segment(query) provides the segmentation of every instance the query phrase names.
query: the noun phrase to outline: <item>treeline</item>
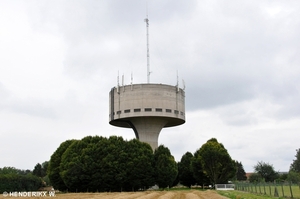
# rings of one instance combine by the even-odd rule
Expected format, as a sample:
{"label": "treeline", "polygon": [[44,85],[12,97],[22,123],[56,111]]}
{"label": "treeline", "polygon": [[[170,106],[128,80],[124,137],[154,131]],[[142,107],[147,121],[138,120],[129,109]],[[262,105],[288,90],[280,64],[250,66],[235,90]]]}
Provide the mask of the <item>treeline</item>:
{"label": "treeline", "polygon": [[254,167],[255,172],[247,179],[242,163],[231,159],[225,147],[214,138],[210,139],[205,143],[193,154],[190,152],[186,152],[177,164],[169,149],[161,145],[153,152],[150,146],[135,139],[134,140],[126,141],[121,137],[114,136],[107,138],[96,136],[89,136],[79,140],[68,140],[62,143],[52,155],[50,161],[46,161],[42,164],[38,163],[32,171],[28,170],[20,170],[13,167],[8,167],[0,168],[0,192],[21,191],[37,191],[41,186],[53,185],[54,188],[63,191],[77,192],[116,191],[129,191],[144,190],[157,184],[161,188],[171,187],[179,183],[188,187],[195,185],[206,186],[234,181],[267,182],[276,180],[296,183],[300,183],[300,149],[297,150],[296,159],[292,162],[289,172],[284,174],[275,171],[273,165],[260,161]]}
{"label": "treeline", "polygon": [[155,150],[154,155],[150,145],[136,140],[125,141],[122,137],[118,137],[114,136],[107,138],[96,136],[89,136],[79,140],[68,140],[62,143],[50,158],[48,170],[48,176],[54,188],[63,191],[79,192],[114,191],[133,191],[143,189],[147,189],[156,184],[162,188],[171,186],[177,175],[177,166],[174,158],[167,147],[160,146]]}
{"label": "treeline", "polygon": [[162,188],[171,187],[180,183],[184,185],[189,186],[196,184],[202,185],[206,185],[218,183],[227,183],[228,180],[236,178],[237,172],[237,162],[232,160],[225,147],[214,138],[207,141],[194,155],[188,152],[184,155],[179,163],[176,162],[169,149],[161,145],[153,152],[149,144],[135,140],[126,141],[121,137],[114,136],[107,138],[96,136],[89,136],[79,140],[68,140],[62,143],[53,154],[50,159],[48,169],[48,176],[54,188],[63,191],[77,192],[116,191],[127,191],[144,190],[156,185]]}
{"label": "treeline", "polygon": [[296,159],[294,159],[290,166],[289,172],[285,173],[281,173],[275,170],[272,164],[261,161],[258,162],[254,167],[254,173],[250,175],[249,180],[249,182],[253,183],[268,182],[272,182],[276,181],[280,182],[287,181],[296,184],[300,183],[300,148],[295,151],[297,152],[295,156]]}
{"label": "treeline", "polygon": [[13,167],[3,167],[5,168],[0,168],[0,191],[2,194],[5,190],[6,192],[21,191],[35,191],[39,189],[42,185],[43,184],[41,178],[38,177],[32,174],[33,173],[29,170],[20,170]]}

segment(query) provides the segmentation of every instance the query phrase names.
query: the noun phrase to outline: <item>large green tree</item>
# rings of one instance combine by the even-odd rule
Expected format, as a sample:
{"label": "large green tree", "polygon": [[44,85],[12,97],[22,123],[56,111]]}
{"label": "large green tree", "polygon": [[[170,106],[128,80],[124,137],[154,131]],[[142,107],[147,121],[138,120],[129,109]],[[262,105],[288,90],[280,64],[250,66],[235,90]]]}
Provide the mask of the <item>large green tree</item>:
{"label": "large green tree", "polygon": [[162,145],[160,145],[154,152],[155,172],[155,181],[157,185],[161,188],[171,187],[178,174],[178,170],[176,162],[173,156],[171,155],[170,150]]}
{"label": "large green tree", "polygon": [[69,191],[133,191],[150,187],[154,185],[154,167],[153,169],[154,159],[153,152],[149,144],[143,143],[137,140],[125,141],[122,137],[112,136],[110,138],[106,138],[97,136],[89,136],[69,146],[63,155],[60,167],[60,174]]}
{"label": "large green tree", "polygon": [[201,147],[195,154],[196,158],[199,158],[201,161],[202,167],[205,174],[209,177],[210,181],[212,184],[223,183],[228,183],[228,181],[234,177],[236,173],[236,168],[234,160],[233,161],[225,148],[225,147],[214,138],[212,138],[205,143]]}
{"label": "large green tree", "polygon": [[196,181],[196,185],[197,184],[202,186],[211,184],[210,181],[210,180],[206,174],[203,169],[202,163],[202,159],[200,155],[199,154],[199,150],[195,152],[192,162],[192,165],[193,175]]}
{"label": "large green tree", "polygon": [[268,163],[262,162],[264,161],[259,161],[254,167],[255,172],[260,175],[262,179],[266,182],[271,182],[275,180],[279,177],[278,172],[275,171],[273,165],[272,165]]}
{"label": "large green tree", "polygon": [[60,175],[60,167],[62,156],[69,146],[75,142],[77,141],[75,140],[68,140],[64,142],[60,144],[60,145],[52,155],[50,159],[48,167],[47,172],[48,175],[52,185],[55,189],[63,191],[67,190],[67,186],[65,184]]}
{"label": "large green tree", "polygon": [[126,190],[136,190],[141,189],[148,188],[155,185],[154,172],[154,157],[152,149],[150,145],[146,143],[141,142],[136,139],[126,142],[126,146],[127,158],[126,160],[123,159],[119,161],[126,165],[123,165],[127,168],[125,169],[126,173],[126,180],[123,185]]}
{"label": "large green tree", "polygon": [[245,171],[241,162],[235,161],[237,169],[236,178],[236,180],[240,181],[244,181],[247,180],[246,172]]}
{"label": "large green tree", "polygon": [[[93,137],[92,136],[88,136],[80,140],[76,141],[68,147],[62,155],[60,166],[59,168],[60,172],[60,176],[69,191],[73,192],[77,191],[81,192],[82,191],[97,191],[92,188],[97,185],[92,184],[94,182],[93,178],[98,177],[100,182],[102,182],[102,176],[97,175],[98,171],[96,167],[101,164],[103,157],[101,157],[101,153],[98,153],[97,147],[97,143],[105,144],[104,146],[100,146],[100,149],[104,150],[109,146],[104,142],[108,139],[101,137],[97,136]],[[95,153],[96,158],[91,157],[90,153]],[[95,176],[92,175],[95,174]]]}
{"label": "large green tree", "polygon": [[298,149],[296,149],[296,153],[295,158],[296,158],[290,166],[290,171],[291,171],[295,172],[300,173],[300,148]]}
{"label": "large green tree", "polygon": [[189,152],[186,152],[182,157],[179,163],[178,164],[178,172],[179,182],[183,185],[189,187],[189,188],[196,183],[196,181],[193,174],[192,162],[193,158],[193,154]]}

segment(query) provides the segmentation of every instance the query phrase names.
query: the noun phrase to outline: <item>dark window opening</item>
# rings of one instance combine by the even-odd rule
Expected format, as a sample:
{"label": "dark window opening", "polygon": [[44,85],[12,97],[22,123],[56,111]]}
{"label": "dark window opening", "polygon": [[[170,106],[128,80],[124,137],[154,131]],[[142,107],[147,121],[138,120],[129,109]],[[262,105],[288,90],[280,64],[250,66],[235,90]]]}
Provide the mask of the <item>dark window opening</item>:
{"label": "dark window opening", "polygon": [[121,111],[117,111],[117,114],[121,114]]}
{"label": "dark window opening", "polygon": [[141,109],[139,107],[138,109],[134,109],[134,112],[141,112]]}
{"label": "dark window opening", "polygon": [[173,111],[170,109],[166,109],[166,112],[171,113]]}
{"label": "dark window opening", "polygon": [[151,112],[152,110],[152,108],[145,108],[145,110],[144,108],[145,112]]}
{"label": "dark window opening", "polygon": [[178,110],[174,110],[175,115],[176,114],[179,114],[179,111]]}
{"label": "dark window opening", "polygon": [[129,113],[130,111],[130,109],[128,109],[123,112],[125,113]]}
{"label": "dark window opening", "polygon": [[162,112],[162,109],[160,108],[156,108],[156,112]]}

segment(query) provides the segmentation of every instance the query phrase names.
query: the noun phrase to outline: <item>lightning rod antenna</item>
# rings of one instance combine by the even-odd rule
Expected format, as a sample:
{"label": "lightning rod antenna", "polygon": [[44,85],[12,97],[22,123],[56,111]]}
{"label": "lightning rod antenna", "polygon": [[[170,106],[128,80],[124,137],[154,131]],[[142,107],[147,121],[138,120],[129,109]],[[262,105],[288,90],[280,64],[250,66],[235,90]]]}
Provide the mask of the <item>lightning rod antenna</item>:
{"label": "lightning rod antenna", "polygon": [[150,81],[150,62],[149,47],[149,30],[148,32],[149,26],[148,11],[148,7],[147,10],[147,15],[145,20],[144,20],[146,23],[146,27],[147,43],[147,83],[151,82]]}

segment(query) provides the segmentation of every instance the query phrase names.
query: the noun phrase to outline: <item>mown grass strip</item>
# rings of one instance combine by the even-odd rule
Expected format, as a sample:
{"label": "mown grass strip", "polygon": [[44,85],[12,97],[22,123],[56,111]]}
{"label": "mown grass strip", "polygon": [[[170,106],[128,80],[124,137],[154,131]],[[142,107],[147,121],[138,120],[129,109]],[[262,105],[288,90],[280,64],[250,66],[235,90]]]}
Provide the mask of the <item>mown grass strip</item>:
{"label": "mown grass strip", "polygon": [[217,191],[218,193],[219,194],[227,197],[231,199],[275,199],[273,198],[279,199],[283,199],[283,197],[274,197],[266,195],[261,195],[244,192],[238,191]]}

